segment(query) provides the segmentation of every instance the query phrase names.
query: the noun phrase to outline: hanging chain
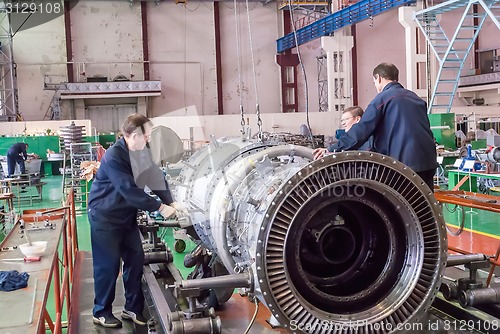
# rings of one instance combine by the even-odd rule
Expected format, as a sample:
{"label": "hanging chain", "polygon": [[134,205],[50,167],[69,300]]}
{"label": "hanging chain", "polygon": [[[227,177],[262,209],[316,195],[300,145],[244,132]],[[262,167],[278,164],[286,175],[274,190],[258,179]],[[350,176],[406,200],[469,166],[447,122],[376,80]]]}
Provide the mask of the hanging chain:
{"label": "hanging chain", "polygon": [[256,113],[257,119],[258,131],[257,135],[259,140],[262,141],[263,139],[262,122],[262,120],[260,116],[260,111],[259,104],[257,104],[256,107]]}
{"label": "hanging chain", "polygon": [[243,105],[240,105],[240,109],[241,121],[240,120],[241,130],[242,136],[246,135],[245,134],[245,125],[244,112]]}
{"label": "hanging chain", "polygon": [[258,130],[257,137],[261,142],[263,138],[262,127],[262,121],[260,117],[259,99],[258,98],[257,83],[255,65],[254,52],[253,48],[252,35],[250,17],[249,2],[246,0],[246,4],[247,18],[249,38],[251,58],[252,63],[252,67],[254,86],[256,105],[256,110]]}
{"label": "hanging chain", "polygon": [[237,0],[234,0],[234,9],[235,21],[236,29],[235,27],[236,36],[236,40],[237,56],[236,54],[238,73],[238,92],[240,100],[240,107],[241,123],[240,121],[241,129],[241,133],[244,138],[245,132],[245,125],[244,112],[243,103],[242,90],[241,67],[241,57],[240,52],[241,54],[240,47],[241,37],[238,16],[237,4]]}

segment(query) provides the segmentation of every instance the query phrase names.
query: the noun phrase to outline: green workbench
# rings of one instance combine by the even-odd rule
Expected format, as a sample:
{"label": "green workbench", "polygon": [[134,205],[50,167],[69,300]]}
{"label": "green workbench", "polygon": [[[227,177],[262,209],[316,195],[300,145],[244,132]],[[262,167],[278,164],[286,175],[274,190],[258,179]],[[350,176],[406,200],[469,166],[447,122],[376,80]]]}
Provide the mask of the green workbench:
{"label": "green workbench", "polygon": [[500,180],[500,174],[488,174],[484,173],[468,172],[456,170],[448,170],[448,190],[452,190],[464,177],[469,176],[469,179],[462,184],[458,190],[463,190],[473,192],[477,192],[477,178],[486,178],[491,179]]}

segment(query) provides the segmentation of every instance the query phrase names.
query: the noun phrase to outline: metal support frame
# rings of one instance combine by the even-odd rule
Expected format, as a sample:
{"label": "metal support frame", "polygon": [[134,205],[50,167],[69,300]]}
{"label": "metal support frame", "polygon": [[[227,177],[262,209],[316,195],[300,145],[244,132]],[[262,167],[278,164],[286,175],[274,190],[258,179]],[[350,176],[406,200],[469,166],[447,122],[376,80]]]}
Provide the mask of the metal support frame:
{"label": "metal support frame", "polygon": [[354,45],[354,40],[352,36],[339,35],[321,38],[321,46],[326,51],[327,59],[328,96],[328,111],[337,113],[340,119],[340,114],[346,106],[352,105],[351,89],[352,85],[351,75],[352,71],[351,64],[351,51]]}
{"label": "metal support frame", "polygon": [[4,8],[0,8],[0,121],[16,121],[20,116],[18,113],[18,102],[17,87],[15,69],[15,64],[13,58],[13,34],[10,15]]}
{"label": "metal support frame", "polygon": [[[59,85],[54,85],[56,88],[53,96],[45,114],[43,120],[59,120],[61,119],[61,115],[60,96],[61,96],[60,91],[65,89],[66,84],[57,84]],[[45,85],[45,89],[50,89],[49,86]]]}
{"label": "metal support frame", "polygon": [[[276,55],[276,63],[280,66],[281,88],[282,99],[281,97],[282,113],[294,112],[298,112],[298,95],[297,72],[297,67],[300,63],[298,54],[290,52],[292,50],[288,50],[281,54]],[[288,33],[293,30],[292,27],[291,16],[289,11],[283,10],[283,20],[285,33]]]}
{"label": "metal support frame", "polygon": [[[443,112],[450,112],[459,82],[461,71],[485,21],[489,16],[500,31],[500,0],[450,0],[435,6],[419,11],[414,14],[417,25],[423,33],[439,64],[439,69],[429,102],[428,113],[439,110]],[[463,13],[452,35],[446,33],[439,22],[439,15],[456,9],[464,9]],[[479,5],[483,8],[483,12],[475,10],[474,5]]]}
{"label": "metal support frame", "polygon": [[279,66],[280,64],[281,85],[282,101],[282,113],[294,112],[298,112],[298,98],[297,75],[297,67],[300,62],[297,54],[289,53],[284,54],[276,56],[276,61]]}
{"label": "metal support frame", "polygon": [[327,61],[327,57],[325,53],[317,57],[318,78],[318,82],[319,112],[328,112],[328,78]]}
{"label": "metal support frame", "polygon": [[[347,26],[355,24],[400,6],[413,4],[417,0],[362,0],[354,4],[349,6],[302,28],[297,30],[297,44],[301,45],[321,37],[330,35],[335,31]],[[294,33],[290,33],[277,40],[277,52],[280,53],[297,46],[295,42]]]}
{"label": "metal support frame", "polygon": [[427,90],[420,85],[419,74],[419,64],[425,66],[426,64],[426,53],[419,53],[418,46],[418,31],[417,26],[413,18],[414,12],[418,9],[414,7],[400,7],[398,10],[400,24],[404,27],[405,31],[406,69],[407,79],[406,84],[406,88],[415,92],[420,97],[425,99],[427,95]]}
{"label": "metal support frame", "polygon": [[302,1],[292,0],[288,1],[284,0],[278,4],[279,9],[284,10],[293,10],[295,18],[293,23],[297,29],[317,21],[323,18],[331,13],[330,6],[329,2],[325,1],[317,0],[306,0]]}

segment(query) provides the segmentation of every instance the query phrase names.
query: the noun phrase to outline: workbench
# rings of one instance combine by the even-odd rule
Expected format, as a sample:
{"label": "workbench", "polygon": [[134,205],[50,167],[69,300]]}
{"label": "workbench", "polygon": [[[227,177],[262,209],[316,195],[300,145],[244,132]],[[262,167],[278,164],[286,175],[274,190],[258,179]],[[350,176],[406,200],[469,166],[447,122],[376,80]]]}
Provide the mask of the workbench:
{"label": "workbench", "polygon": [[474,208],[493,212],[500,213],[500,196],[493,196],[484,194],[480,194],[471,192],[458,190],[459,191],[437,191],[434,193],[436,200],[442,203],[445,203]]}
{"label": "workbench", "polygon": [[[448,170],[448,190],[462,190],[473,192],[477,192],[477,178],[485,178],[497,180],[500,180],[500,174],[490,174],[478,172],[469,172],[457,170]],[[454,188],[462,181],[465,181],[456,189]]]}
{"label": "workbench", "polygon": [[[43,316],[43,307],[46,303],[47,297],[50,290],[50,284],[49,279],[62,230],[63,220],[61,219],[51,221],[55,225],[55,229],[42,229],[44,223],[42,218],[42,222],[32,223],[26,223],[25,228],[32,242],[37,241],[48,241],[47,249],[41,258],[41,261],[28,263],[20,262],[5,262],[1,260],[13,258],[22,258],[23,255],[19,249],[16,249],[0,252],[0,269],[1,271],[17,270],[20,272],[28,272],[30,276],[26,288],[8,292],[0,291],[0,296],[1,300],[0,307],[0,333],[21,334],[37,333],[38,326],[43,327],[43,332],[45,332],[45,324]],[[0,245],[2,247],[14,247],[27,242],[26,237],[20,233],[21,229],[18,223],[12,230]],[[34,227],[39,229],[29,231]],[[36,292],[34,289],[36,284]]]}

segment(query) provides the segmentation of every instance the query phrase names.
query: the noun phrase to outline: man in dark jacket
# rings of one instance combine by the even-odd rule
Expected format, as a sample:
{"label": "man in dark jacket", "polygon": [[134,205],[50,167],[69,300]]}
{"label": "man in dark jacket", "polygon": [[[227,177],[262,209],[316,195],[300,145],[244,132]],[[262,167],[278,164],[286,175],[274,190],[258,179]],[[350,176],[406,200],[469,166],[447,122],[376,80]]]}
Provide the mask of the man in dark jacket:
{"label": "man in dark jacket", "polygon": [[[131,320],[140,325],[145,325],[146,321],[142,314],[144,305],[144,298],[141,288],[141,283],[144,261],[144,254],[137,222],[138,208],[152,212],[159,211],[164,218],[176,217],[177,212],[175,208],[178,204],[174,202],[166,181],[160,169],[153,164],[146,146],[151,134],[151,123],[144,115],[134,114],[127,118],[122,126],[123,137],[107,150],[103,157],[90,191],[88,215],[91,228],[91,237],[94,273],[94,289],[95,295],[93,313],[93,322],[105,327],[121,327],[122,323],[112,313],[112,305],[115,295],[116,280],[119,274],[121,259],[123,263],[123,280],[126,302],[121,315],[122,319]],[[160,198],[161,202],[146,194],[144,190],[146,185]]]}
{"label": "man in dark jacket", "polygon": [[433,191],[433,179],[437,166],[435,145],[427,114],[426,102],[419,97],[413,92],[404,88],[398,81],[399,72],[395,64],[381,63],[373,71],[373,80],[378,93],[366,109],[360,121],[353,126],[338,142],[327,149],[318,149],[314,150],[315,160],[323,157],[326,152],[335,152],[358,149],[369,137],[373,135],[373,151],[387,155],[405,164],[414,170]]}
{"label": "man in dark jacket", "polygon": [[19,142],[21,143],[16,143],[12,145],[9,149],[7,153],[8,175],[10,177],[14,175],[15,171],[16,163],[20,166],[20,174],[26,174],[25,163],[26,158],[27,160],[27,149],[29,146],[28,144]]}

